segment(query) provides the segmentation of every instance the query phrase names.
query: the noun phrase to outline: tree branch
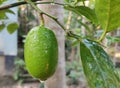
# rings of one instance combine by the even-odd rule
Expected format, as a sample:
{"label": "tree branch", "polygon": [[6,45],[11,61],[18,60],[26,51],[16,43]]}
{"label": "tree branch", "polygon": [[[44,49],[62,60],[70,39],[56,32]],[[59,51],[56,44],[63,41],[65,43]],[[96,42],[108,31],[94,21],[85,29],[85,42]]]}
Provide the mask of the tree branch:
{"label": "tree branch", "polygon": [[[3,6],[0,7],[0,10],[4,10],[7,9],[21,5],[26,4],[28,3],[25,1],[20,1],[22,2],[18,2],[7,5]],[[32,0],[32,2],[41,1],[43,0]]]}
{"label": "tree branch", "polygon": [[[7,5],[3,6],[0,6],[0,10],[4,10],[7,9],[18,6],[26,4],[29,4],[25,1],[20,1],[22,2],[18,2]],[[32,0],[32,2],[34,2],[36,4],[51,4],[62,5],[63,6],[68,4],[64,4],[55,2],[35,2],[38,1],[43,1],[41,0]]]}

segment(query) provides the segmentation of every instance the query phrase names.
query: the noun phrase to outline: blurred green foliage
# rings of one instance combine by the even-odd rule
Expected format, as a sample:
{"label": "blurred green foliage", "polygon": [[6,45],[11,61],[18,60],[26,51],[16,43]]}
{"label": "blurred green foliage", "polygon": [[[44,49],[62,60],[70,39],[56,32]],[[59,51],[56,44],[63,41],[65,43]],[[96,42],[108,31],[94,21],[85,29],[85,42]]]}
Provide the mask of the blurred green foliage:
{"label": "blurred green foliage", "polygon": [[26,69],[24,60],[18,57],[15,59],[14,65],[15,63],[15,72],[13,76],[14,80],[16,80],[20,82],[21,83],[25,80],[19,77],[22,75],[26,72]]}
{"label": "blurred green foliage", "polygon": [[[12,22],[7,14],[11,15],[15,15],[14,11],[11,9],[8,9],[4,10],[0,10],[0,31],[1,31],[6,28],[7,30],[10,34],[14,33],[17,29],[18,27],[18,23],[16,22]],[[4,3],[8,1],[6,0],[0,0],[0,5],[4,4]],[[8,4],[9,4],[9,3],[8,2]]]}

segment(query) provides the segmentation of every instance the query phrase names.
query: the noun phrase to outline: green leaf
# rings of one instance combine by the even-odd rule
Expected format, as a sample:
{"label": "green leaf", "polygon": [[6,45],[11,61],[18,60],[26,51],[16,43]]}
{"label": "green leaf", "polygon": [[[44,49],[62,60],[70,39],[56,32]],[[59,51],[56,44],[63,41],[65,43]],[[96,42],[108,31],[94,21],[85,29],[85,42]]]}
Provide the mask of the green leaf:
{"label": "green leaf", "polygon": [[120,8],[119,10],[120,6],[120,0],[95,0],[95,9],[99,22],[104,30],[107,32],[113,31],[113,30],[117,29],[118,26],[119,28],[120,24]]}
{"label": "green leaf", "polygon": [[87,24],[82,22],[81,20],[77,20],[81,25],[85,27],[85,28],[88,32],[92,32],[91,31]]}
{"label": "green leaf", "polygon": [[15,14],[14,11],[13,11],[9,9],[5,10],[3,10],[7,13]]}
{"label": "green leaf", "polygon": [[76,40],[72,42],[72,46],[76,46],[75,45],[79,44],[79,42],[80,41]]}
{"label": "green leaf", "polygon": [[95,42],[90,40],[85,39],[81,42],[80,43],[80,53],[83,67],[84,71],[84,72],[86,76],[87,81],[90,88],[120,88],[120,82],[119,84],[120,80],[119,77],[112,62],[110,58],[107,54],[98,43]]}
{"label": "green leaf", "polygon": [[18,26],[18,24],[16,23],[12,23],[8,25],[7,28],[8,32],[11,34],[17,30]]}
{"label": "green leaf", "polygon": [[6,15],[5,11],[3,10],[1,11],[0,12],[0,19],[7,19],[8,17]]}
{"label": "green leaf", "polygon": [[4,14],[8,13],[15,14],[14,11],[10,10],[11,9],[8,9],[4,10],[0,10],[0,13],[4,13]]}
{"label": "green leaf", "polygon": [[3,22],[1,25],[0,23],[0,32],[4,29],[5,25]]}
{"label": "green leaf", "polygon": [[82,15],[86,17],[87,18],[92,21],[92,22],[97,24],[98,23],[96,15],[94,10],[89,8],[90,7],[82,6],[74,6],[76,7],[70,6],[65,6],[64,8],[73,12],[81,16]]}
{"label": "green leaf", "polygon": [[6,1],[8,0],[0,0],[0,4],[1,4]]}
{"label": "green leaf", "polygon": [[6,13],[15,14],[12,10],[8,9],[6,10],[0,10],[0,19],[7,19],[8,18],[6,14]]}
{"label": "green leaf", "polygon": [[107,35],[106,37],[108,40],[107,45],[110,45],[115,43],[119,43],[120,41],[120,36],[113,36],[115,37]]}

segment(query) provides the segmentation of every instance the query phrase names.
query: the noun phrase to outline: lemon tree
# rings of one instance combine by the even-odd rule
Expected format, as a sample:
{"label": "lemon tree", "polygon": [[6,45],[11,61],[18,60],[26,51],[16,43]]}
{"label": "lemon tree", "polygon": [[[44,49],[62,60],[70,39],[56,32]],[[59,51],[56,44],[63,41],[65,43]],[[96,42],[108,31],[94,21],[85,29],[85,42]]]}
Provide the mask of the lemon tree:
{"label": "lemon tree", "polygon": [[[120,78],[117,73],[115,68],[110,58],[106,52],[104,50],[101,45],[102,41],[105,37],[107,33],[116,30],[119,26],[120,28],[120,9],[119,11],[120,4],[120,0],[89,0],[91,2],[95,3],[94,4],[92,8],[94,9],[92,9],[85,5],[85,1],[89,1],[88,0],[64,0],[66,1],[63,3],[56,3],[55,0],[51,0],[51,2],[37,2],[35,2],[39,0],[25,0],[20,2],[5,6],[0,7],[0,11],[5,13],[0,16],[3,18],[6,11],[2,11],[5,10],[9,8],[24,4],[30,4],[35,10],[39,12],[43,23],[44,21],[42,14],[43,14],[54,20],[60,27],[62,27],[68,37],[76,39],[75,43],[79,43],[80,45],[80,54],[84,71],[88,84],[90,88],[119,88],[120,84]],[[58,47],[57,40],[53,32],[47,28],[43,26],[37,26],[30,30],[30,31],[27,36],[25,44],[25,58],[26,66],[28,70],[29,73],[34,77],[44,81],[54,74],[58,61]],[[95,34],[91,37],[87,37],[89,36],[83,34],[84,36],[76,34],[75,34],[69,30],[68,30],[60,23],[56,17],[49,15],[51,14],[46,13],[37,7],[36,4],[50,4],[52,3],[53,6],[54,4],[63,6],[64,9],[71,11],[76,14],[80,17],[82,18],[84,16],[88,20],[95,25],[96,29],[95,31],[97,34],[98,26],[99,24],[99,30],[102,30],[102,34],[100,34],[100,36],[96,38]],[[3,21],[0,25],[0,31],[1,29],[2,31],[5,26],[4,22]],[[79,21],[79,23],[85,27],[86,29],[90,29],[89,28],[86,24]],[[8,29],[14,29],[13,24],[9,26],[8,25]],[[0,3],[2,3],[6,1],[7,0],[1,0]],[[13,30],[12,32],[9,30],[10,33],[14,32]],[[12,12],[7,10],[7,12]],[[92,33],[90,30],[88,32]]]}

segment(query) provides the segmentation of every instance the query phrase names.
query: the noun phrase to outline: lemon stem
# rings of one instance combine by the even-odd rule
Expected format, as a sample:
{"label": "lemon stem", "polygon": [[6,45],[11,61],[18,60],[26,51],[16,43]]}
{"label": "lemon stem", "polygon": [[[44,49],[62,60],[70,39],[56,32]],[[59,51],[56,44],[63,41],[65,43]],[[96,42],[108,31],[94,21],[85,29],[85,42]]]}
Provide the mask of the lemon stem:
{"label": "lemon stem", "polygon": [[40,13],[40,25],[43,26],[44,26],[44,20],[43,13]]}

